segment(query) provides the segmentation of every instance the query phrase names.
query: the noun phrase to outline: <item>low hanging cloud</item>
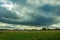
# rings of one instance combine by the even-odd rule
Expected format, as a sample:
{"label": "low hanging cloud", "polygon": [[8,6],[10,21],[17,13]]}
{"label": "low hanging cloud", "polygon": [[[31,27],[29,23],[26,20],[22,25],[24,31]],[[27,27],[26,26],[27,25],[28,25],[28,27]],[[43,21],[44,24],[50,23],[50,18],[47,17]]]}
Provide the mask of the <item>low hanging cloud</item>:
{"label": "low hanging cloud", "polygon": [[[12,3],[14,7],[10,10],[6,8],[2,7],[0,7],[0,22],[12,24],[24,25],[28,25],[33,26],[31,25],[36,26],[46,26],[54,24],[59,23],[58,17],[59,19],[60,15],[60,4],[59,6],[60,2],[59,4],[60,1],[56,0],[51,1],[53,0],[49,1],[50,0],[34,0],[36,1],[32,0],[6,0],[11,3]],[[2,5],[1,2],[0,5]],[[56,1],[57,1],[57,2],[56,3]],[[51,4],[51,2],[52,2],[52,3]],[[56,19],[57,19],[57,20],[56,21]]]}
{"label": "low hanging cloud", "polygon": [[[4,22],[4,23],[10,23],[10,24],[21,24],[21,25],[42,25],[43,26],[43,25],[51,24],[53,22],[53,18],[47,18],[43,16],[40,16],[40,15],[35,15],[30,13],[26,14],[25,16],[23,16],[23,18],[20,18],[20,19],[16,15],[13,15],[13,12],[10,12],[10,11],[9,12],[7,11],[7,12],[6,11],[4,13],[1,14],[1,16],[0,16],[0,22]],[[29,18],[30,16],[31,18]],[[16,19],[18,19],[17,21]],[[26,19],[25,21],[24,19]],[[11,16],[10,16],[11,13]],[[9,13],[10,12],[10,14]],[[6,16],[8,16],[6,17]],[[12,18],[10,19],[10,18]],[[29,19],[31,19],[29,20]],[[6,10],[6,9],[5,9]],[[6,12],[6,13],[5,13]],[[8,13],[7,13],[8,12]],[[15,14],[15,13],[14,13]],[[14,17],[15,16],[15,17]],[[27,17],[26,16],[27,16]],[[15,19],[15,20],[14,20]],[[20,19],[21,19],[21,20]],[[20,20],[20,21],[19,20]],[[27,20],[28,20],[28,21]]]}

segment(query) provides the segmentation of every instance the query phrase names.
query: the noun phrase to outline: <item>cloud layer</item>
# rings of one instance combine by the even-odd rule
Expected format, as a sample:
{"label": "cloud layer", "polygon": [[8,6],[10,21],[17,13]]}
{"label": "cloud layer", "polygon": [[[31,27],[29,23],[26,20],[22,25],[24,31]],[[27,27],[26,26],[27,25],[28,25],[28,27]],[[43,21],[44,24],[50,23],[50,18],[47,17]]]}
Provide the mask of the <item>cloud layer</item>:
{"label": "cloud layer", "polygon": [[[0,2],[0,22],[12,24],[24,25],[37,26],[48,26],[58,23],[60,23],[60,1],[58,0],[6,0],[5,3],[10,3],[7,5],[11,4],[14,6],[12,8],[11,7],[7,8],[8,7],[2,7],[1,5],[5,4],[4,3],[3,1]],[[8,9],[10,8],[12,9]],[[10,6],[11,6],[12,5],[10,5]]]}

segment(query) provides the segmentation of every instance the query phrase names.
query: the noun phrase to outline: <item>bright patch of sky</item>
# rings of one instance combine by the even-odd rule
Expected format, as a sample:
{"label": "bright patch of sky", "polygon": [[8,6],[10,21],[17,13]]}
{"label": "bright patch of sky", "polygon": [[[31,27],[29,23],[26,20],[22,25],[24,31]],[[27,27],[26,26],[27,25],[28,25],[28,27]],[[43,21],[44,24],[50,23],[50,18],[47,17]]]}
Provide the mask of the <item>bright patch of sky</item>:
{"label": "bright patch of sky", "polygon": [[12,10],[14,6],[12,3],[6,0],[1,0],[0,2],[0,6],[8,9],[8,10]]}

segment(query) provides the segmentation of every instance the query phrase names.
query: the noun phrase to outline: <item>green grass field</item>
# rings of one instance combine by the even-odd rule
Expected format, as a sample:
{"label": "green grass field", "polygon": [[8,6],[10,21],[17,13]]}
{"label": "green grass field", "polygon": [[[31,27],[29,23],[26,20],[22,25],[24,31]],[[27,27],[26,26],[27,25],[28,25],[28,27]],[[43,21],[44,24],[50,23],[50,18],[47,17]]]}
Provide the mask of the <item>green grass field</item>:
{"label": "green grass field", "polygon": [[16,31],[13,32],[9,31],[11,32],[8,31],[6,32],[0,32],[0,40],[60,40],[60,31],[20,31],[14,32]]}

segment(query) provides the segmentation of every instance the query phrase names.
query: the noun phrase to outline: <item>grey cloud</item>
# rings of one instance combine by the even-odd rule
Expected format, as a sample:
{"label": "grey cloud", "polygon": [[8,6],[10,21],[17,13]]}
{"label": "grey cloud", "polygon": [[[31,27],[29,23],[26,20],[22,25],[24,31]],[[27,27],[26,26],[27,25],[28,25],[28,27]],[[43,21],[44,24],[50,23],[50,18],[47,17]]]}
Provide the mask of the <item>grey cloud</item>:
{"label": "grey cloud", "polygon": [[18,17],[15,12],[12,12],[5,8],[1,7],[0,8],[0,17],[2,17],[14,19],[18,19]]}
{"label": "grey cloud", "polygon": [[[32,25],[36,26],[40,26],[38,25],[43,26],[51,25],[52,24],[54,19],[52,18],[47,18],[43,16],[40,16],[36,15],[38,16],[32,15],[30,16],[32,17],[31,20],[33,17],[34,20],[27,21],[21,20],[23,21],[16,20],[12,20],[1,18],[0,17],[0,22],[9,23],[10,24],[14,24],[27,25],[31,25],[32,27]],[[29,20],[29,19],[28,18],[28,20]]]}
{"label": "grey cloud", "polygon": [[7,0],[12,2],[13,2],[13,3],[25,5],[27,2],[27,0]]}
{"label": "grey cloud", "polygon": [[44,6],[40,7],[38,7],[38,10],[42,10],[45,14],[47,14],[51,13],[53,15],[60,16],[60,5],[55,5],[45,4]]}
{"label": "grey cloud", "polygon": [[46,5],[42,5],[44,6],[37,8],[45,12],[52,12],[55,8],[56,7],[49,4],[44,4]]}
{"label": "grey cloud", "polygon": [[[25,13],[27,15],[23,16],[23,18],[17,16],[17,14],[15,12],[12,12],[4,8],[0,7],[0,22],[3,22],[3,23],[9,23],[9,24],[19,24],[19,25],[31,25],[31,26],[34,25],[34,26],[47,26],[57,22],[54,21],[56,16],[60,16],[60,11],[59,10],[60,10],[60,6],[56,6],[56,5],[50,5],[50,4],[46,4],[43,6],[42,7],[41,6],[36,8],[33,8],[34,9],[36,10],[32,13],[27,12]],[[13,2],[13,3],[17,3],[17,6],[19,4],[23,5],[26,4],[26,0],[10,0],[11,2]],[[27,16],[27,17],[32,17],[29,19],[29,18],[24,18],[25,16]],[[55,17],[51,17],[51,16],[55,16]],[[26,8],[29,8],[29,7],[26,7]],[[33,6],[31,6],[32,8]],[[35,11],[37,11],[37,13]],[[50,17],[49,15],[51,15]],[[48,16],[47,18],[46,16]],[[27,19],[26,21],[25,19]],[[46,15],[46,16],[43,15]],[[52,13],[50,14],[50,13]],[[16,20],[16,19],[18,19]],[[25,5],[26,6],[26,5]],[[17,11],[17,10],[16,11]],[[28,10],[27,10],[28,11]],[[24,12],[24,11],[23,11]],[[43,12],[43,13],[42,12]],[[21,14],[21,13],[20,13]],[[24,14],[23,14],[24,15]],[[31,19],[31,20],[30,20]],[[24,20],[25,20],[25,21]],[[57,21],[57,20],[56,20]]]}
{"label": "grey cloud", "polygon": [[6,26],[0,26],[0,29],[3,28],[1,29],[6,28],[12,28],[14,27]]}

